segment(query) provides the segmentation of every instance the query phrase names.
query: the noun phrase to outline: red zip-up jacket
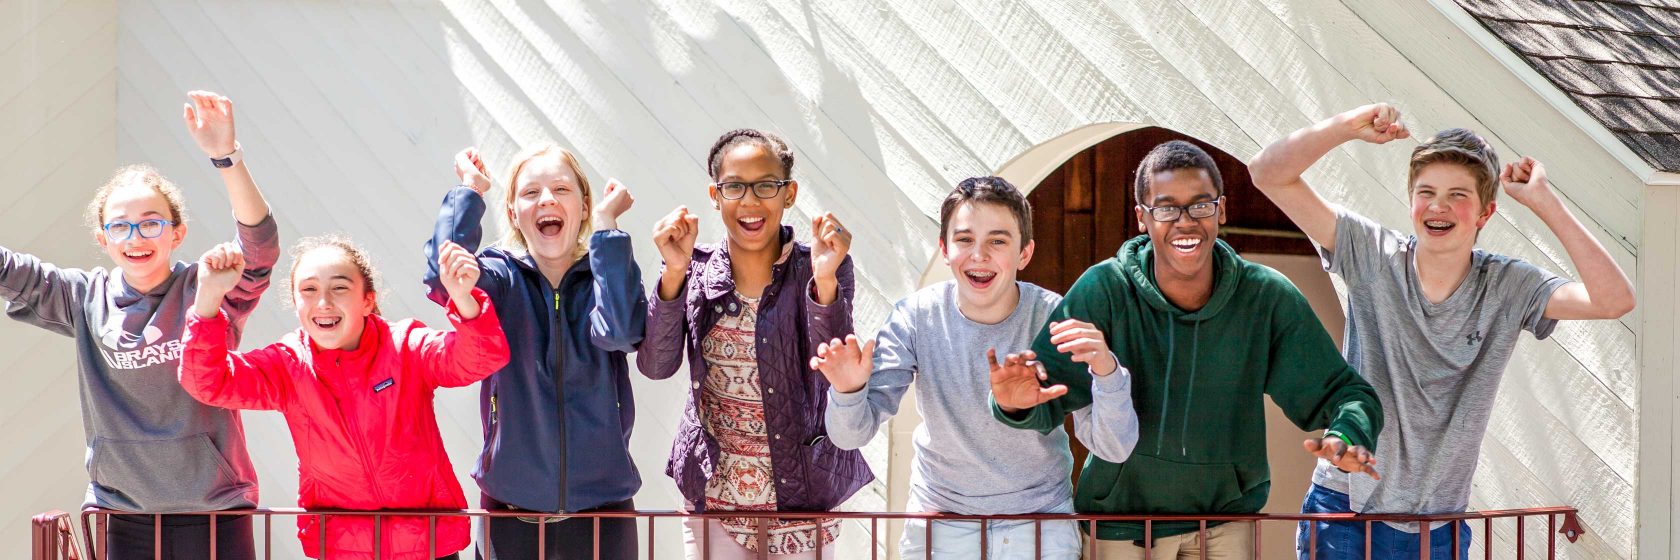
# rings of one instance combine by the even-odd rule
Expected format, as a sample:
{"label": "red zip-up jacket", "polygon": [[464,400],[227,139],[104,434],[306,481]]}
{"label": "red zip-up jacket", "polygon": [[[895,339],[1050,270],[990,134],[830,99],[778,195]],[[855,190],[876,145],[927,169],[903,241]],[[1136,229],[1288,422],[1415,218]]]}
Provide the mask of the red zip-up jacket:
{"label": "red zip-up jacket", "polygon": [[[263,348],[233,355],[228,351],[226,316],[206,319],[189,312],[179,379],[188,394],[208,405],[237,409],[278,410],[285,417],[299,456],[299,504],[306,508],[365,510],[459,510],[468,506],[440,437],[433,404],[437,387],[462,387],[481,380],[508,363],[509,351],[500,323],[486,293],[475,288],[473,295],[483,310],[476,319],[462,320],[453,304],[447,312],[456,332],[435,331],[412,319],[389,323],[378,315],[369,315],[356,351],[318,350],[302,328]],[[470,542],[470,520],[465,517],[438,517],[434,555],[427,545],[428,518],[391,516],[380,518],[380,558],[391,560],[430,559],[465,549]],[[318,515],[299,516],[299,536],[306,556],[320,558],[322,541],[333,559],[373,559],[374,518],[370,516],[328,516],[323,540]]]}

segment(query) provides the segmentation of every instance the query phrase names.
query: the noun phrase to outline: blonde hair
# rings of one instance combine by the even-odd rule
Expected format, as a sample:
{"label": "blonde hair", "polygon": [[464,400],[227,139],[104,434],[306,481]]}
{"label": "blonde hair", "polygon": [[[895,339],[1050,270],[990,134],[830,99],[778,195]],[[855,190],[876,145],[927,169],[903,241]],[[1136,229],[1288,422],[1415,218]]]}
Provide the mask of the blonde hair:
{"label": "blonde hair", "polygon": [[1414,148],[1409,164],[1407,192],[1412,192],[1419,173],[1427,166],[1438,163],[1454,164],[1466,169],[1476,181],[1476,191],[1483,209],[1495,201],[1499,193],[1499,165],[1497,153],[1483,138],[1468,129],[1454,128],[1440,131]]}
{"label": "blonde hair", "polygon": [[[353,243],[349,238],[334,234],[301,238],[290,250],[292,265],[288,275],[282,282],[281,289],[290,295],[293,291],[297,266],[303,256],[319,249],[335,249],[342,252],[361,275],[364,282],[364,289],[376,296],[372,313],[380,314],[378,303],[378,289],[379,277],[368,253]],[[286,300],[289,304],[295,304],[294,298],[290,297]]]}
{"label": "blonde hair", "polygon": [[170,219],[178,227],[186,222],[184,197],[180,189],[149,164],[132,164],[120,168],[99,188],[85,210],[84,217],[89,226],[96,230],[102,230],[104,225],[104,207],[115,190],[128,186],[144,186],[152,189],[165,199],[170,211]]}
{"label": "blonde hair", "polygon": [[582,198],[582,220],[574,258],[582,259],[589,250],[588,239],[592,231],[592,195],[588,178],[577,159],[570,151],[552,144],[543,144],[522,150],[516,157],[506,174],[504,185],[506,191],[502,199],[504,226],[504,232],[499,242],[502,247],[528,251],[526,240],[511,218],[514,211],[514,202],[519,189],[519,175],[527,164],[540,156],[553,155],[571,170],[578,179],[578,185]]}

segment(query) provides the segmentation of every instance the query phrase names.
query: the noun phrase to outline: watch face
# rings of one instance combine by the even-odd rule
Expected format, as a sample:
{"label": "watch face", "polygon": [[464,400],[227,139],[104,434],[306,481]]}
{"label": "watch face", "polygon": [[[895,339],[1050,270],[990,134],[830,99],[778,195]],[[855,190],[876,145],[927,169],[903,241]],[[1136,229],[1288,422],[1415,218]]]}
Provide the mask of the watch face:
{"label": "watch face", "polygon": [[232,167],[234,163],[232,158],[211,158],[211,161],[214,167],[219,168],[227,168]]}

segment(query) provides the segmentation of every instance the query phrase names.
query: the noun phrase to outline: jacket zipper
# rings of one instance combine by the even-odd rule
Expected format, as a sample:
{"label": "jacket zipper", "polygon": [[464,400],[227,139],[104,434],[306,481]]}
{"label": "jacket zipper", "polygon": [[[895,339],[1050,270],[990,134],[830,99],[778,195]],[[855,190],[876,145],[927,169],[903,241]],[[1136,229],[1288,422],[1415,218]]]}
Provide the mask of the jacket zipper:
{"label": "jacket zipper", "polygon": [[559,450],[558,502],[557,513],[565,513],[567,500],[567,434],[566,429],[564,375],[562,360],[565,340],[564,331],[565,322],[562,311],[561,289],[557,286],[554,291],[554,317],[549,349],[551,356],[550,362],[553,369],[557,399],[556,406],[560,439]]}
{"label": "jacket zipper", "polygon": [[[340,420],[343,424],[350,439],[355,446],[365,473],[368,478],[369,487],[380,504],[390,503],[385,497],[379,485],[372,463],[373,458],[367,451],[369,447],[361,431],[351,424],[350,419],[345,413],[341,403],[335,402],[339,412]],[[335,369],[342,370],[342,362],[340,357],[334,356],[334,363]]]}

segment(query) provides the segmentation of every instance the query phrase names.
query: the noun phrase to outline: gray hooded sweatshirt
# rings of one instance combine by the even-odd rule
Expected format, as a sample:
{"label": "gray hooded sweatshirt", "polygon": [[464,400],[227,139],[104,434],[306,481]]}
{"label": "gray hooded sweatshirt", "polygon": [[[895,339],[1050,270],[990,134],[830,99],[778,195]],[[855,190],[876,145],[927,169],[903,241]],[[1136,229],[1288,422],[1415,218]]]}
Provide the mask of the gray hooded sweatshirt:
{"label": "gray hooded sweatshirt", "polygon": [[[176,262],[167,281],[144,294],[128,286],[119,271],[64,269],[0,246],[0,294],[7,316],[75,339],[90,483],[85,505],[124,511],[159,513],[219,510],[254,506],[258,500],[257,477],[249,457],[238,412],[200,404],[183,390],[177,376],[186,316],[196,295],[197,264]],[[255,226],[238,225],[238,242],[243,249],[247,269],[221,306],[230,318],[230,336],[237,341],[245,322],[269,283],[269,274],[279,255],[277,228],[271,216]]]}

